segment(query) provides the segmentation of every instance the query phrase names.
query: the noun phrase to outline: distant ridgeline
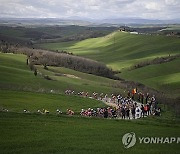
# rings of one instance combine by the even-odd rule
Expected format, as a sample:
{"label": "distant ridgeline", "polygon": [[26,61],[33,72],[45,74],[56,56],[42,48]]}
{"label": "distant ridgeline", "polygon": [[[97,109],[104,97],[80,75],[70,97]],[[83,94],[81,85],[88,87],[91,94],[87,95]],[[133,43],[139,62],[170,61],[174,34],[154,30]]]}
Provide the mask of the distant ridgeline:
{"label": "distant ridgeline", "polygon": [[4,26],[0,25],[0,40],[5,40],[10,43],[16,43],[27,46],[31,46],[36,43],[56,42],[62,42],[82,40],[89,38],[94,38],[104,36],[118,29],[115,27],[94,27],[78,26],[74,25],[64,26],[60,26],[56,25],[52,26],[40,26],[28,27],[18,26],[14,26],[8,25],[10,26]]}
{"label": "distant ridgeline", "polygon": [[14,53],[23,54],[27,55],[27,64],[29,64],[30,68],[33,69],[36,67],[33,65],[43,65],[45,70],[49,68],[46,66],[56,66],[69,68],[75,70],[82,72],[96,75],[111,78],[116,78],[118,77],[114,77],[114,72],[110,69],[104,64],[93,60],[77,56],[72,55],[67,53],[58,53],[45,50],[22,47],[18,46],[10,45],[6,42],[2,42],[1,40],[0,47],[1,51],[5,53]]}

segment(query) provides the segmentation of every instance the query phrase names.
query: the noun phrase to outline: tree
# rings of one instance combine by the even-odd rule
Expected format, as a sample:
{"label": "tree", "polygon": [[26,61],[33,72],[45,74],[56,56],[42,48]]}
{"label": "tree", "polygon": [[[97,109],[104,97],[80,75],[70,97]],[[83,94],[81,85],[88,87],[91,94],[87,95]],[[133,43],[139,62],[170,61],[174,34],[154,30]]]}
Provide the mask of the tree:
{"label": "tree", "polygon": [[29,62],[29,59],[27,58],[26,63],[28,66]]}
{"label": "tree", "polygon": [[34,75],[37,76],[37,69],[34,70]]}
{"label": "tree", "polygon": [[39,62],[44,66],[44,69],[49,69],[47,67],[50,56],[47,54],[45,54],[39,58]]}
{"label": "tree", "polygon": [[29,66],[32,72],[35,68],[34,65],[31,61],[31,63],[29,63]]}

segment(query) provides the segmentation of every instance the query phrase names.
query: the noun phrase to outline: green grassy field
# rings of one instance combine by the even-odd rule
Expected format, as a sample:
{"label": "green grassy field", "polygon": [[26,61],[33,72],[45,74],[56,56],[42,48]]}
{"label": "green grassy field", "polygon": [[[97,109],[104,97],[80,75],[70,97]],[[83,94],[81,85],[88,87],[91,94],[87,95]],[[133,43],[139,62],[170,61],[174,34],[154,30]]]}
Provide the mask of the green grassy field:
{"label": "green grassy field", "polygon": [[104,154],[113,153],[140,153],[157,154],[162,153],[167,154],[171,153],[178,154],[180,149],[179,144],[175,143],[171,144],[141,144],[137,142],[134,147],[127,149],[124,148],[122,142],[122,136],[126,133],[131,132],[135,132],[137,137],[149,136],[150,137],[171,137],[180,135],[179,131],[180,127],[176,122],[159,119],[150,119],[133,121],[105,119],[86,118],[72,117],[62,116],[58,117],[51,115],[20,114],[16,113],[0,113],[0,130],[1,134],[0,145],[0,149],[1,153],[69,153],[100,153]]}
{"label": "green grassy field", "polygon": [[[170,108],[162,107],[162,117],[152,117],[136,120],[100,119],[98,118],[84,118],[77,115],[73,116],[55,116],[56,109],[61,109],[64,113],[68,107],[77,113],[83,108],[96,108],[106,106],[102,102],[76,96],[68,96],[63,94],[66,89],[71,89],[77,91],[83,91],[103,93],[123,93],[124,89],[121,88],[121,82],[60,67],[48,67],[47,71],[41,66],[36,66],[39,72],[36,77],[26,64],[26,56],[15,54],[6,54],[0,53],[0,109],[7,108],[10,112],[0,112],[0,153],[80,153],[138,153],[151,153],[156,154],[163,153],[179,153],[180,147],[178,143],[168,144],[137,144],[133,147],[129,149],[124,148],[122,142],[122,136],[126,133],[131,132],[135,132],[137,137],[149,136],[150,137],[176,137],[180,136],[180,121],[174,114]],[[168,95],[179,97],[179,87],[180,83],[179,78],[179,59],[163,64],[147,66],[139,69],[128,71],[129,67],[141,61],[154,58],[158,56],[164,56],[170,54],[178,54],[180,45],[179,39],[172,37],[141,35],[132,35],[127,33],[117,32],[105,37],[85,40],[80,42],[73,42],[41,45],[46,48],[52,49],[64,49],[70,52],[106,63],[109,66],[116,70],[122,70],[120,76],[126,79],[141,82],[149,86],[162,91],[166,88]],[[41,115],[34,113],[39,109],[46,109],[50,111],[50,115]],[[48,80],[44,79],[43,75],[47,75],[53,80]],[[23,113],[24,109],[30,110],[30,114]],[[49,93],[53,89],[54,93]]]}
{"label": "green grassy field", "polygon": [[180,32],[180,26],[178,25],[172,25],[166,28],[161,30],[161,31],[166,33],[167,32]]}
{"label": "green grassy field", "polygon": [[32,113],[36,113],[39,108],[42,112],[42,108],[48,110],[51,114],[55,114],[57,109],[59,109],[63,112],[65,113],[67,109],[71,109],[78,114],[79,114],[82,108],[86,109],[90,107],[93,108],[101,107],[105,107],[106,106],[103,102],[92,99],[84,98],[76,96],[69,96],[60,94],[42,93],[26,92],[18,91],[14,91],[0,90],[0,109],[5,108],[12,112],[18,112],[22,113],[24,109],[26,109]]}
{"label": "green grassy field", "polygon": [[35,77],[33,73],[26,64],[26,56],[22,55],[10,54],[6,54],[0,53],[0,73],[1,71],[0,80],[0,86],[1,88],[11,90],[9,89],[16,90],[31,91],[48,92],[52,89],[57,93],[64,93],[64,91],[68,89],[75,90],[76,92],[81,91],[95,92],[94,91],[101,93],[103,92],[108,94],[116,92],[122,92],[122,89],[117,86],[121,84],[117,81],[116,81],[102,77],[95,76],[90,74],[83,73],[68,69],[64,68],[56,67],[49,67],[49,70],[45,70],[40,66],[36,66],[39,72],[52,78],[54,80],[48,80],[44,79],[42,75],[39,74]]}
{"label": "green grassy field", "polygon": [[106,64],[115,70],[119,70],[123,73],[118,75],[126,80],[137,81],[157,90],[165,91],[170,97],[173,93],[173,97],[179,97],[179,85],[180,81],[179,77],[179,69],[180,61],[178,60],[165,64],[154,65],[132,71],[128,71],[129,68],[138,63],[141,62],[154,59],[154,58],[171,55],[175,55],[180,53],[180,42],[179,38],[175,37],[171,37],[154,35],[138,35],[132,34],[125,32],[115,32],[105,37],[90,39],[78,42],[55,43],[39,44],[39,45],[47,49],[52,49],[57,50],[63,49],[78,55],[86,57],[100,61]]}
{"label": "green grassy field", "polygon": [[119,76],[127,80],[129,80],[143,83],[144,84],[155,89],[165,92],[167,94],[172,97],[179,97],[180,90],[179,86],[180,88],[180,58],[177,59],[170,62],[156,65],[152,65],[137,69],[121,73]]}
{"label": "green grassy field", "polygon": [[108,35],[104,37],[97,38],[84,40],[84,41],[77,42],[55,43],[51,43],[39,44],[39,46],[47,49],[62,50],[66,50],[75,54],[93,59],[104,63],[115,70],[119,70],[123,71],[123,69],[125,69],[137,63],[142,61],[146,61],[148,59],[153,59],[158,56],[166,56],[170,54],[172,55],[174,54],[178,54],[180,50],[180,41],[178,38],[174,37],[161,36],[153,35],[139,35],[131,34],[124,32],[115,32],[113,33]]}

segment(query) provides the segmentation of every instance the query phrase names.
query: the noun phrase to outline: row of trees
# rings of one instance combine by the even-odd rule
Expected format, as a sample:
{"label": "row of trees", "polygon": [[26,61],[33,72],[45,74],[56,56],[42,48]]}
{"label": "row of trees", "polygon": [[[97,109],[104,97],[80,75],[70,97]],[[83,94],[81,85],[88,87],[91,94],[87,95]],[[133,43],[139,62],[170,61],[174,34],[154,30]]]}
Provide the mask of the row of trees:
{"label": "row of trees", "polygon": [[61,53],[53,52],[45,50],[37,49],[30,48],[17,46],[11,45],[6,42],[1,42],[1,50],[4,52],[8,52],[19,53],[27,55],[31,68],[33,68],[33,65],[43,65],[46,70],[47,68],[47,66],[55,66],[64,67],[79,71],[87,73],[105,77],[112,78],[114,77],[114,72],[106,66],[106,65],[96,61],[81,57],[65,53]]}
{"label": "row of trees", "polygon": [[42,64],[46,70],[47,68],[47,66],[57,66],[64,67],[79,71],[83,72],[97,75],[112,78],[113,76],[113,71],[110,69],[106,67],[107,66],[103,64],[96,61],[80,57],[72,55],[61,53],[56,53],[45,51],[42,52],[42,50],[34,50],[33,54],[30,57],[30,61],[35,64]]}
{"label": "row of trees", "polygon": [[158,57],[152,60],[149,60],[143,61],[135,65],[130,68],[131,70],[143,67],[150,65],[159,64],[169,62],[175,59],[180,57],[180,54],[176,54],[178,55],[171,55],[173,56],[170,55],[162,57]]}

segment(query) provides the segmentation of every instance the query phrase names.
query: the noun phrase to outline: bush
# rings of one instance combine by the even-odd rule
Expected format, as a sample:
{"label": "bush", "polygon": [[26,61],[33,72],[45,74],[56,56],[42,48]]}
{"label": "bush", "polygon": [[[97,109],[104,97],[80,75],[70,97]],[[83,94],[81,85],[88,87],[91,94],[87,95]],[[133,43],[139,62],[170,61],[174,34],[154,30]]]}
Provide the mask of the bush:
{"label": "bush", "polygon": [[33,71],[35,70],[35,67],[33,63],[30,63],[29,66],[30,70]]}
{"label": "bush", "polygon": [[43,77],[47,80],[54,80],[51,78],[47,75],[46,75]]}

